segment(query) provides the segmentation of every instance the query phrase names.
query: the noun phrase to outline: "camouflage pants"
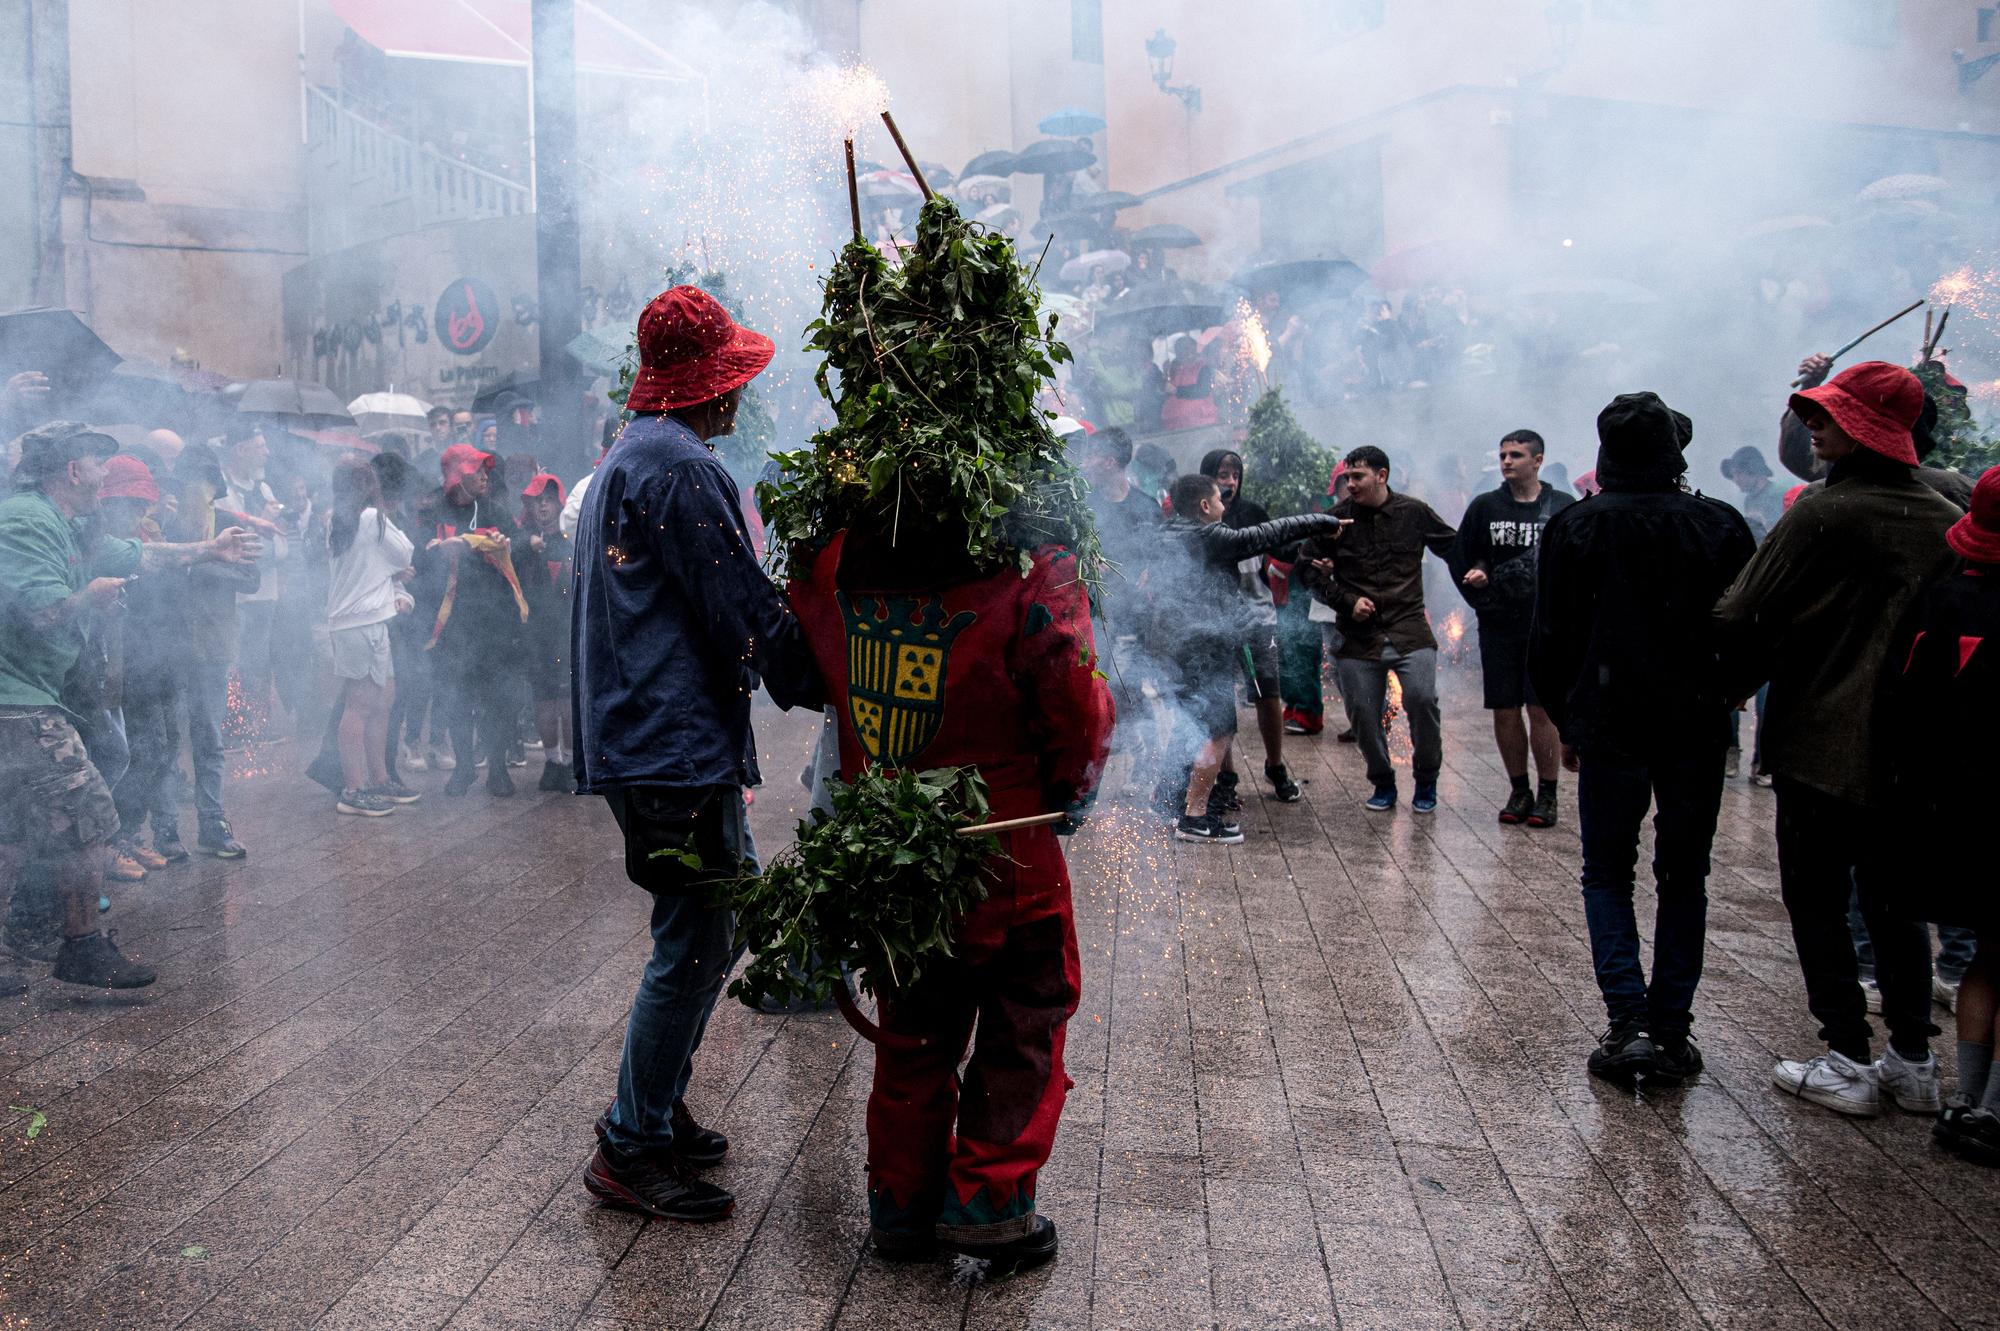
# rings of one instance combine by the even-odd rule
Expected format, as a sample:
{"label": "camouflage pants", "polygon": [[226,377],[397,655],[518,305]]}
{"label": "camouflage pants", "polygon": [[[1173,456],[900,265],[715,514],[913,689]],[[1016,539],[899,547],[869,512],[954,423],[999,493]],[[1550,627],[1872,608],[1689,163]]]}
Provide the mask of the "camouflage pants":
{"label": "camouflage pants", "polygon": [[0,843],[21,846],[31,857],[55,857],[103,843],[117,830],[119,823],[109,788],[88,755],[82,738],[61,708],[0,708]]}

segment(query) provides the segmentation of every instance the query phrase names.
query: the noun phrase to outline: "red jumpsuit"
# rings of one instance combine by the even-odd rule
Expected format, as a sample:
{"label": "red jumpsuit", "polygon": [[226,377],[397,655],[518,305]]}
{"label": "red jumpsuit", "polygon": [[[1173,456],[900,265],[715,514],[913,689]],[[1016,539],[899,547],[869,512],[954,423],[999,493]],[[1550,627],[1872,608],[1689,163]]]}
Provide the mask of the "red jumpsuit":
{"label": "red jumpsuit", "polygon": [[[1096,664],[1087,599],[1073,556],[1059,545],[1040,548],[1025,578],[1016,568],[936,586],[938,562],[918,557],[842,561],[850,537],[844,532],[819,553],[806,577],[790,585],[791,599],[839,716],[841,775],[849,779],[869,763],[889,768],[975,765],[990,787],[992,820],[1081,808],[1093,789],[1108,752],[1114,708]],[[1032,1226],[1036,1175],[1049,1156],[1069,1081],[1061,1063],[1066,1024],[1080,997],[1080,970],[1068,873],[1058,837],[1047,826],[1001,835],[990,873],[990,895],[961,922],[955,959],[905,1003],[881,1002],[879,1020],[886,1037],[902,1037],[878,1046],[868,1111],[870,1215],[877,1232],[980,1243],[1018,1238]],[[955,1073],[969,1040],[973,1047],[961,1088]],[[862,573],[864,563],[895,572]]]}

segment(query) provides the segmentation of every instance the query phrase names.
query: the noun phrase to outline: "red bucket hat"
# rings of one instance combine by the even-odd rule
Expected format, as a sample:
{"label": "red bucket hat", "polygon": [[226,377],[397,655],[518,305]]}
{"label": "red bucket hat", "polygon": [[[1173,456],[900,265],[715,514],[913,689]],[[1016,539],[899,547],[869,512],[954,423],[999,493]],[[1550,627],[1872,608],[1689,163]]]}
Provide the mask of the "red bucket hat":
{"label": "red bucket hat", "polygon": [[552,485],[555,489],[558,502],[566,502],[566,489],[560,478],[552,474],[544,472],[536,474],[521,491],[521,496],[525,499],[536,497]]}
{"label": "red bucket hat", "polygon": [[1974,489],[1970,510],[1947,531],[1946,541],[1954,551],[1970,562],[1984,564],[2000,564],[2000,467],[1993,467],[1982,474]]}
{"label": "red bucket hat", "polygon": [[652,299],[636,323],[640,365],[625,406],[633,412],[669,411],[709,401],[749,382],[769,364],[775,352],[772,340],[735,323],[717,299],[695,286],[677,286]]}
{"label": "red bucket hat", "polygon": [[468,444],[459,443],[448,446],[439,457],[444,488],[449,489],[477,470],[492,471],[496,465],[497,458],[492,454],[481,451]]}
{"label": "red bucket hat", "polygon": [[1906,465],[1917,466],[1918,460],[1911,432],[1922,412],[1926,395],[1921,383],[1912,372],[1886,362],[1870,361],[1852,366],[1821,386],[1791,395],[1790,408],[1803,419],[1807,419],[1806,405],[1828,413],[1840,429],[1868,449]]}
{"label": "red bucket hat", "polygon": [[120,453],[108,458],[104,465],[104,479],[99,491],[99,499],[136,499],[151,503],[160,502],[160,491],[147,465],[134,455]]}

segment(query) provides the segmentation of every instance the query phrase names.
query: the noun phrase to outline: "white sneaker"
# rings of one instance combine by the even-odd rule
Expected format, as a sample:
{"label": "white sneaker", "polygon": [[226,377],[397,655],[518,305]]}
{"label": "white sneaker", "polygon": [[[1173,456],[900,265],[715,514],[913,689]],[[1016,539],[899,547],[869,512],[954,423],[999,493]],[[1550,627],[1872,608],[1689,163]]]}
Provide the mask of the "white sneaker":
{"label": "white sneaker", "polygon": [[423,771],[428,769],[428,762],[421,752],[408,743],[400,744],[398,761],[399,767],[414,771]]}
{"label": "white sneaker", "polygon": [[453,771],[457,765],[455,759],[447,752],[437,749],[433,749],[429,752],[428,761],[431,770],[440,771]]}
{"label": "white sneaker", "polygon": [[1939,977],[1933,976],[1932,990],[1934,1001],[1943,1006],[1949,1011],[1955,1013],[1958,1005],[1959,984],[1946,981]]}
{"label": "white sneaker", "polygon": [[1860,983],[1863,991],[1866,1010],[1872,1014],[1880,1014],[1882,1010],[1882,998],[1878,983],[1873,979],[1862,979]]}
{"label": "white sneaker", "polygon": [[1911,1063],[1890,1049],[1873,1066],[1872,1071],[1880,1093],[1892,1099],[1898,1107],[1908,1112],[1935,1115],[1940,1111],[1942,1105],[1936,1056],[1929,1054],[1923,1064]]}
{"label": "white sneaker", "polygon": [[1870,1067],[1857,1064],[1839,1053],[1832,1050],[1808,1060],[1780,1060],[1773,1068],[1773,1083],[1799,1098],[1843,1114],[1867,1117],[1879,1114],[1879,1091]]}

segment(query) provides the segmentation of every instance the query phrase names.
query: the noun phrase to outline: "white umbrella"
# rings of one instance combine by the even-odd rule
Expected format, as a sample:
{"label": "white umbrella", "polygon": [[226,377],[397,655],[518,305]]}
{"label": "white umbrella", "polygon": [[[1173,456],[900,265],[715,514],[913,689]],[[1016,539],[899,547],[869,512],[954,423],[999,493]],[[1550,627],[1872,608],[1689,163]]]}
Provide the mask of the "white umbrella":
{"label": "white umbrella", "polygon": [[992,201],[1011,201],[1011,182],[1005,178],[993,175],[978,175],[964,178],[958,182],[955,189],[960,198],[970,201],[976,198]]}
{"label": "white umbrella", "polygon": [[376,392],[361,395],[348,404],[348,410],[363,433],[389,429],[413,428],[423,430],[432,405],[412,395],[392,392]]}
{"label": "white umbrella", "polygon": [[1122,271],[1130,266],[1131,258],[1128,253],[1118,250],[1099,250],[1086,253],[1066,262],[1060,270],[1060,277],[1067,281],[1088,281],[1100,275]]}

